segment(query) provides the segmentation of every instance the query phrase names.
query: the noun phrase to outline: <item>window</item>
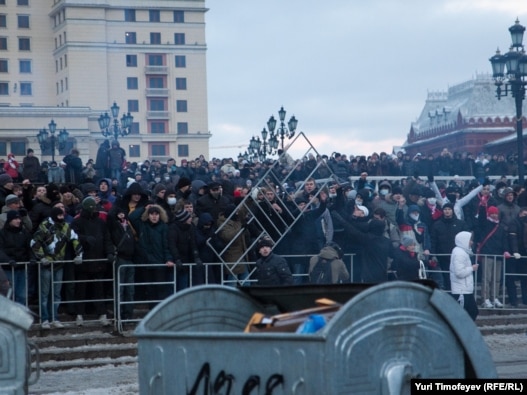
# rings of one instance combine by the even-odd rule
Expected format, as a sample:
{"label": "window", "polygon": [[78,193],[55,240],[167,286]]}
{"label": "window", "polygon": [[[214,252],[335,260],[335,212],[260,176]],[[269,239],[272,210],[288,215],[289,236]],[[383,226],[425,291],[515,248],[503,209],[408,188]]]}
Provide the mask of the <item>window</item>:
{"label": "window", "polygon": [[0,14],[0,27],[5,27],[3,28],[7,27],[7,18],[6,14]]}
{"label": "window", "polygon": [[136,44],[136,33],[134,32],[126,32],[125,35],[125,43],[128,44]]}
{"label": "window", "polygon": [[22,73],[31,73],[32,69],[32,65],[31,60],[19,60],[19,72]]}
{"label": "window", "polygon": [[152,22],[160,22],[160,11],[158,10],[149,10],[149,21]]}
{"label": "window", "polygon": [[0,59],[0,72],[5,73],[9,72],[8,71],[8,60],[6,59]]}
{"label": "window", "polygon": [[125,9],[124,12],[124,17],[125,21],[130,22],[135,22],[136,20],[136,11],[133,9]]}
{"label": "window", "polygon": [[138,78],[136,77],[128,77],[127,80],[127,89],[132,90],[137,90],[138,88]]}
{"label": "window", "polygon": [[152,156],[166,156],[167,154],[167,148],[165,144],[152,144],[151,147],[151,152]]}
{"label": "window", "polygon": [[7,156],[7,146],[6,142],[0,142],[0,155],[3,156]]}
{"label": "window", "polygon": [[187,79],[185,78],[176,78],[176,90],[186,90],[187,88]]}
{"label": "window", "polygon": [[154,89],[160,89],[165,88],[164,82],[164,78],[162,77],[150,77],[148,80],[148,87]]}
{"label": "window", "polygon": [[128,100],[127,104],[128,106],[128,112],[138,112],[139,110],[139,101],[137,100]]}
{"label": "window", "polygon": [[131,130],[130,134],[139,134],[140,130],[139,129],[139,122],[133,122],[131,126]]}
{"label": "window", "polygon": [[175,67],[178,68],[185,68],[186,66],[186,56],[184,55],[176,55],[175,58]]}
{"label": "window", "polygon": [[129,67],[137,67],[137,55],[126,55],[126,66]]}
{"label": "window", "polygon": [[128,157],[139,157],[141,156],[140,151],[140,145],[129,145],[128,150],[129,152]]}
{"label": "window", "polygon": [[178,145],[178,156],[181,157],[188,157],[189,155],[189,146],[186,144],[182,144]]}
{"label": "window", "polygon": [[24,157],[26,154],[26,143],[23,141],[18,142],[14,141],[12,141],[11,144],[11,151],[15,156],[19,156]]}
{"label": "window", "polygon": [[185,100],[177,100],[176,103],[176,111],[179,112],[187,112],[187,101]]}
{"label": "window", "polygon": [[29,0],[17,0],[17,5],[20,6],[28,6],[29,4]]}
{"label": "window", "polygon": [[150,99],[149,102],[150,111],[166,111],[166,101],[163,99]]}
{"label": "window", "polygon": [[21,82],[20,85],[20,95],[23,96],[31,96],[32,94],[32,83],[30,82]]}
{"label": "window", "polygon": [[30,38],[19,38],[19,50],[22,51],[29,51],[31,50],[30,45]]}
{"label": "window", "polygon": [[184,11],[176,10],[173,13],[173,21],[176,23],[183,23],[184,21]]}
{"label": "window", "polygon": [[177,134],[181,134],[180,135],[184,134],[188,134],[188,123],[186,122],[178,122],[177,125]]}
{"label": "window", "polygon": [[152,121],[150,124],[150,132],[153,134],[164,134],[165,132],[165,122],[161,121]]}
{"label": "window", "polygon": [[151,32],[150,35],[150,44],[161,44],[161,33],[155,32]]}
{"label": "window", "polygon": [[9,83],[7,82],[0,82],[0,95],[9,95]]}
{"label": "window", "polygon": [[64,57],[64,66],[66,69],[67,65],[67,54],[65,54]]}
{"label": "window", "polygon": [[17,16],[18,22],[18,28],[28,28],[30,27],[29,22],[29,15],[19,15]]}
{"label": "window", "polygon": [[5,50],[9,49],[7,47],[7,37],[0,37],[0,50]]}
{"label": "window", "polygon": [[147,61],[149,66],[162,66],[164,65],[163,58],[164,60],[163,55],[159,55],[149,54],[147,57]]}
{"label": "window", "polygon": [[174,44],[179,45],[184,45],[185,43],[185,34],[183,33],[175,33],[174,36]]}

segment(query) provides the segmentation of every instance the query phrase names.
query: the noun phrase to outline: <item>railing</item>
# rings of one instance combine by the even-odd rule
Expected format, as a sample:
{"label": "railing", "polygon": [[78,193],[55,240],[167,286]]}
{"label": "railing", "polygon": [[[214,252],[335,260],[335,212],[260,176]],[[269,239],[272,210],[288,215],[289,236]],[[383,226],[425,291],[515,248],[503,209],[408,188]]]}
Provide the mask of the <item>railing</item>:
{"label": "railing", "polygon": [[[131,300],[121,299],[121,288],[124,292],[126,287],[132,287],[136,292],[141,287],[147,287],[151,289],[166,287],[169,295],[179,291],[177,285],[181,272],[175,267],[167,269],[169,275],[166,281],[160,282],[126,282],[123,278],[124,270],[132,267],[136,270],[142,268],[148,269],[157,268],[168,268],[164,264],[155,265],[147,264],[119,265],[117,272],[114,265],[111,271],[116,275],[111,275],[107,278],[88,280],[71,280],[65,279],[58,281],[51,280],[50,290],[51,306],[55,303],[53,292],[54,285],[61,283],[61,288],[68,284],[104,282],[102,283],[110,283],[114,292],[114,298],[108,297],[100,299],[92,299],[78,300],[74,299],[62,300],[58,302],[65,308],[68,304],[100,302],[108,306],[113,306],[114,318],[114,326],[119,332],[123,332],[123,324],[136,323],[141,319],[136,317],[121,317],[121,311],[125,305],[139,306],[148,309],[162,300],[135,297]],[[511,308],[505,287],[514,288],[508,291],[517,293],[515,281],[522,281],[526,288],[521,290],[527,295],[527,274],[511,272],[508,268],[514,258],[505,259],[500,255],[480,255],[484,263],[479,266],[482,273],[486,264],[492,266],[488,271],[496,280],[489,283],[487,298],[493,295],[507,308]],[[204,277],[203,285],[212,284],[209,277],[209,268],[218,267],[221,281],[213,283],[229,286],[243,285],[247,286],[258,282],[254,277],[255,267],[253,262],[244,262],[248,269],[247,275],[240,279],[229,277],[230,272],[223,263],[204,263]],[[26,289],[25,298],[27,307],[31,307],[28,298],[28,286],[35,286],[38,291],[38,314],[41,315],[41,294],[40,281],[42,270],[53,270],[53,264],[47,269],[32,265],[28,262],[18,263],[17,267],[24,267],[17,273],[23,273],[23,283]],[[183,264],[184,269],[188,272],[188,286],[194,286],[197,280],[194,273],[197,267],[194,263]],[[354,254],[346,254],[343,259],[350,274],[350,282],[354,281],[353,276]],[[449,271],[438,268],[427,269],[428,278],[432,279],[436,276],[449,274]],[[309,273],[293,273],[295,283],[309,283]],[[482,276],[475,271],[474,278],[476,301],[481,291],[477,286]],[[13,279],[15,275],[15,268],[3,263],[2,267]],[[295,256],[282,255],[285,259],[292,258],[304,258],[306,269],[311,255]],[[29,280],[31,270],[37,272],[36,284],[31,284]],[[13,281],[11,297],[14,301],[17,292],[17,283]],[[448,254],[431,254],[436,257],[451,256]],[[527,257],[523,256],[521,263],[526,264]],[[63,261],[67,265],[73,265],[72,261]],[[484,300],[479,300],[477,305],[481,305]],[[502,267],[498,272],[500,261]]]}

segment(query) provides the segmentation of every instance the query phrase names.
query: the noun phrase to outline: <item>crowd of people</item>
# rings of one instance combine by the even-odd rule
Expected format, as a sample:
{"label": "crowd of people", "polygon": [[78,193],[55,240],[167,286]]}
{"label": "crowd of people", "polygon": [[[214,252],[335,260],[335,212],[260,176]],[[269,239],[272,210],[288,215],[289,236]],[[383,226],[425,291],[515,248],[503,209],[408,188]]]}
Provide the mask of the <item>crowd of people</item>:
{"label": "crowd of people", "polygon": [[[6,291],[6,280],[11,284],[16,302],[28,305],[28,298],[38,300],[42,328],[63,327],[57,315],[60,302],[80,327],[88,313],[96,314],[102,325],[110,325],[104,300],[119,295],[121,319],[132,319],[135,300],[158,301],[181,289],[205,283],[248,282],[264,285],[346,282],[351,278],[356,282],[377,283],[391,279],[418,280],[423,264],[438,286],[450,292],[475,320],[479,305],[489,309],[503,307],[502,286],[506,287],[508,304],[519,306],[516,283],[521,282],[521,303],[527,306],[527,193],[523,185],[512,184],[504,177],[492,183],[487,176],[514,173],[514,163],[500,154],[495,157],[450,154],[445,148],[438,156],[372,154],[367,157],[347,157],[338,153],[295,159],[280,150],[278,160],[251,161],[231,158],[206,160],[203,154],[193,160],[182,159],[178,165],[173,157],[162,163],[157,160],[129,163],[117,141],[105,141],[99,148],[96,159],[83,164],[75,148],[59,162],[41,163],[30,148],[20,164],[11,153],[0,172],[0,258],[6,278],[0,272],[0,291]],[[481,291],[478,304],[474,295],[474,272],[480,273]],[[446,183],[441,177],[457,175],[474,176],[470,183],[457,179]],[[390,177],[377,183],[368,178],[372,176]],[[353,265],[343,257],[353,254]],[[109,279],[119,278],[119,287]]]}

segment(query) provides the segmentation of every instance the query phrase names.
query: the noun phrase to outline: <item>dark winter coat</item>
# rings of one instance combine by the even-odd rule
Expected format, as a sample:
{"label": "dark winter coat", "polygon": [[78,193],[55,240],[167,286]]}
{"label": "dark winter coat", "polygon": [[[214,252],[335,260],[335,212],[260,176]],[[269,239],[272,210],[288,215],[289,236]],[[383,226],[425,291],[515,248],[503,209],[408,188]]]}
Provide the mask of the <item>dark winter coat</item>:
{"label": "dark winter coat", "polygon": [[260,257],[256,262],[256,271],[254,276],[258,281],[257,285],[265,286],[284,285],[289,285],[293,284],[293,278],[286,260],[283,257],[271,252],[267,257]]}
{"label": "dark winter coat", "polygon": [[32,182],[37,182],[39,178],[41,170],[40,162],[38,158],[34,156],[26,156],[23,160],[23,170],[22,174],[24,179],[28,179]]}
{"label": "dark winter coat", "polygon": [[392,256],[393,260],[391,265],[391,269],[395,271],[397,276],[397,280],[411,281],[419,279],[419,271],[420,265],[419,260],[416,253],[413,253],[404,249],[400,248],[392,250]]}
{"label": "dark winter coat", "polygon": [[455,246],[455,236],[462,231],[469,231],[468,227],[465,221],[459,220],[454,216],[450,218],[442,217],[434,223],[431,232],[431,254],[450,254]]}
{"label": "dark winter coat", "polygon": [[218,199],[216,199],[209,193],[208,193],[198,199],[195,209],[197,215],[207,212],[211,214],[215,221],[217,221],[219,217],[219,214],[225,210],[230,201],[226,196],[220,195]]}
{"label": "dark winter coat", "polygon": [[[4,226],[0,231],[0,263],[6,263],[12,260],[16,261],[18,263],[27,263],[29,260],[35,258],[31,251],[30,244],[32,236],[23,226],[16,228],[6,222]],[[18,265],[16,269],[23,269],[25,265]]]}

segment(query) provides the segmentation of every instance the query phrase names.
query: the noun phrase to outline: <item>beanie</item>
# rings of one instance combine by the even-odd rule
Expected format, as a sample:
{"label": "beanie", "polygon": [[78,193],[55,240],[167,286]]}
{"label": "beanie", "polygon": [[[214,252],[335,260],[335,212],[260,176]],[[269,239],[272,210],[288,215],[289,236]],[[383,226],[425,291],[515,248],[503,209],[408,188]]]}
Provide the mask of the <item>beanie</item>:
{"label": "beanie", "polygon": [[4,186],[8,183],[12,183],[13,181],[13,179],[7,174],[1,174],[0,177],[0,186]]}
{"label": "beanie", "polygon": [[355,207],[363,212],[365,217],[367,217],[369,215],[369,211],[367,207],[362,205],[358,205]]}
{"label": "beanie", "polygon": [[15,210],[11,210],[7,212],[6,217],[6,223],[10,223],[13,219],[20,218],[22,218],[21,217],[18,211]]}
{"label": "beanie", "polygon": [[454,207],[452,203],[445,203],[442,207],[442,209],[449,208],[453,210]]}
{"label": "beanie", "polygon": [[191,215],[187,210],[181,209],[183,210],[178,211],[175,216],[176,220],[180,222],[186,222],[191,216]]}
{"label": "beanie", "polygon": [[499,214],[499,209],[495,206],[489,206],[487,209],[487,215],[495,214]]}
{"label": "beanie", "polygon": [[420,209],[418,205],[410,205],[408,208],[408,214],[413,213],[411,212],[416,212],[420,213]]}
{"label": "beanie", "polygon": [[58,207],[54,207],[51,209],[51,213],[50,216],[53,220],[55,222],[61,222],[59,221],[58,220],[58,216],[62,214],[63,215],[64,215],[64,211],[60,208]]}
{"label": "beanie", "polygon": [[87,212],[92,213],[96,211],[96,207],[97,205],[96,200],[92,197],[87,197],[83,199],[82,204],[82,210],[86,211]]}
{"label": "beanie", "polygon": [[189,186],[191,185],[191,181],[189,178],[185,177],[180,177],[180,179],[179,179],[176,187],[179,189],[183,188],[184,187]]}
{"label": "beanie", "polygon": [[406,247],[417,244],[416,243],[416,241],[412,238],[408,236],[403,236],[402,241],[401,239],[401,244],[405,247]]}
{"label": "beanie", "polygon": [[258,242],[257,247],[258,250],[262,248],[263,247],[268,247],[272,248],[274,244],[272,240],[272,239],[267,236],[263,236]]}
{"label": "beanie", "polygon": [[10,194],[6,197],[5,202],[5,204],[6,206],[11,204],[18,203],[20,202],[20,198],[16,195],[12,194]]}
{"label": "beanie", "polygon": [[167,190],[166,186],[164,184],[160,183],[156,184],[153,190],[153,195],[155,196],[160,192],[164,190],[165,191]]}
{"label": "beanie", "polygon": [[396,187],[393,187],[392,191],[392,195],[401,194],[403,193],[402,188],[398,186],[394,186]]}

